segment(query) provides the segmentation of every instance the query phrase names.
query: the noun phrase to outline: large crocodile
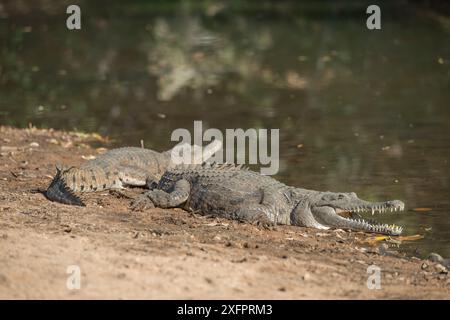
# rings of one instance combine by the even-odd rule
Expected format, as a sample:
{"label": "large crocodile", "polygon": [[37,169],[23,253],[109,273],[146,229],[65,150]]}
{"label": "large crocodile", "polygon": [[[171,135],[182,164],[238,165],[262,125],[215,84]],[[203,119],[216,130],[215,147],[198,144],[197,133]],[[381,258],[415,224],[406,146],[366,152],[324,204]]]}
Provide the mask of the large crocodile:
{"label": "large crocodile", "polygon": [[[266,225],[279,224],[296,225],[321,229],[328,229],[329,227],[351,229],[391,235],[401,235],[402,227],[384,224],[362,219],[358,212],[367,212],[404,211],[404,202],[397,200],[382,202],[370,202],[359,199],[355,193],[345,193],[323,192],[288,186],[268,176],[233,165],[216,165],[204,164],[190,167],[177,167],[167,170],[158,182],[149,183],[150,190],[141,195],[132,202],[132,209],[137,210],[142,210],[156,206],[162,208],[181,207],[187,210],[207,214],[218,215],[232,219],[251,221]],[[358,218],[341,216],[346,212],[358,216]]]}
{"label": "large crocodile", "polygon": [[[165,171],[173,166],[178,165],[172,157],[172,149],[161,153],[148,149],[133,147],[119,148],[113,149],[93,159],[86,162],[79,167],[72,167],[63,169],[57,168],[57,173],[45,193],[46,197],[50,200],[66,204],[84,206],[80,198],[75,195],[74,192],[89,192],[106,190],[111,189],[121,189],[127,186],[146,186],[146,180],[152,180],[159,179]],[[177,145],[178,152],[185,150],[193,152],[190,159],[191,163],[201,163],[211,158],[214,153],[221,149],[223,143],[219,140],[215,140],[207,146],[203,148],[195,145],[191,147],[187,144]]]}

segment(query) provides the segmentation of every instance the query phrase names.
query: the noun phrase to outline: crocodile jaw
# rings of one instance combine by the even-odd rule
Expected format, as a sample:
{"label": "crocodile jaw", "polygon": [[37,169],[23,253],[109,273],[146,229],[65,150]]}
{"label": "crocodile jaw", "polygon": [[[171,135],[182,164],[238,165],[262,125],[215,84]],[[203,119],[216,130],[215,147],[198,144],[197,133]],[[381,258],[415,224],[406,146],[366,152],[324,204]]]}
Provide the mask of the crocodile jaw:
{"label": "crocodile jaw", "polygon": [[389,201],[377,203],[364,202],[360,205],[344,207],[340,208],[334,208],[337,214],[345,212],[359,213],[370,212],[374,215],[376,213],[394,212],[399,211],[399,212],[404,211],[405,206],[403,202],[399,200],[392,200],[394,201]]}
{"label": "crocodile jaw", "polygon": [[[346,212],[354,213],[359,214],[357,213],[371,212],[373,216],[375,213],[396,212],[400,212],[404,211],[405,206],[403,202],[398,200],[389,201],[378,203],[373,203],[365,202],[361,205],[342,208],[333,208],[336,214],[340,215]],[[401,234],[403,230],[403,227],[394,225],[383,224],[371,221],[367,221],[362,218],[348,218],[342,217],[342,219],[348,220],[349,224],[355,225],[357,227],[368,232],[372,232],[397,236]]]}

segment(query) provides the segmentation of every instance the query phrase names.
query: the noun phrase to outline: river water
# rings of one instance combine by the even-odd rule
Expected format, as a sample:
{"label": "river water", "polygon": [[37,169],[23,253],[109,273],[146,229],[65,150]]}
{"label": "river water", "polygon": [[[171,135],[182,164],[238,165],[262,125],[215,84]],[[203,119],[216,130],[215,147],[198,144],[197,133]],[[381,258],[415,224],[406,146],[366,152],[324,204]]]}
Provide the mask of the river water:
{"label": "river water", "polygon": [[382,7],[382,30],[371,31],[366,28],[365,6],[360,3],[308,2],[302,4],[262,2],[192,2],[150,3],[135,0],[124,6],[116,2],[81,2],[82,30],[70,31],[65,27],[65,6],[38,1],[31,7],[11,2],[0,9],[0,123],[22,127],[31,123],[39,127],[100,132],[113,138],[115,145],[139,145],[142,138],[147,148],[164,149],[174,145],[169,138],[175,128],[193,129],[193,120],[202,120],[204,128],[280,129],[280,170],[275,177],[286,183],[316,190],[351,191],[368,200],[402,199],[408,205],[405,213],[378,215],[377,220],[405,226],[405,235],[423,234],[425,239],[402,243],[401,249],[425,257],[431,250],[450,257],[450,133],[450,19],[436,13],[384,3]]}

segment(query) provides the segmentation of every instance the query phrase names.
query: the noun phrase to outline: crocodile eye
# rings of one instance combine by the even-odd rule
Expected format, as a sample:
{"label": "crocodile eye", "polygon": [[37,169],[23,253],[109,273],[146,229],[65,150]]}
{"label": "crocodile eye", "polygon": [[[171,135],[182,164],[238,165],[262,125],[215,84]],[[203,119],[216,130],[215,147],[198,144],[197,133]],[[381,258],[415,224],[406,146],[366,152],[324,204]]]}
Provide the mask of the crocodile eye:
{"label": "crocodile eye", "polygon": [[345,198],[346,197],[342,194],[339,194],[338,197],[339,200],[341,200]]}

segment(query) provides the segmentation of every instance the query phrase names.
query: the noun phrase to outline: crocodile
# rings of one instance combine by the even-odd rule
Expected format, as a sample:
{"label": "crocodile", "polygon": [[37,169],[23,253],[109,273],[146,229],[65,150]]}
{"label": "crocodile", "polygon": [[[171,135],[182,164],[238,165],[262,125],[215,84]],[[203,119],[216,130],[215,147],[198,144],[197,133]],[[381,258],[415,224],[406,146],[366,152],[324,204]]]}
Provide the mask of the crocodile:
{"label": "crocodile", "polygon": [[181,150],[187,150],[191,152],[191,157],[190,159],[192,163],[201,163],[212,157],[212,155],[222,148],[222,141],[216,140],[203,148],[195,145],[191,147],[189,144],[185,143],[177,146],[173,149],[163,152],[159,152],[149,149],[134,147],[126,147],[113,149],[93,159],[86,162],[79,167],[62,168],[56,167],[57,172],[49,186],[45,192],[45,196],[50,200],[71,205],[86,206],[83,202],[74,192],[90,192],[117,189],[122,189],[128,186],[145,186],[148,179],[152,180],[159,179],[166,170],[179,164],[172,157],[172,152],[177,148],[179,148],[177,152]]}
{"label": "crocodile", "polygon": [[347,193],[323,192],[288,186],[269,176],[262,175],[241,166],[226,164],[221,165],[204,163],[200,165],[190,166],[179,166],[168,169],[159,181],[148,181],[149,190],[134,199],[131,204],[132,210],[143,210],[155,207],[166,208],[179,207],[192,212],[198,212],[208,215],[215,215],[231,219],[251,222],[264,226],[272,226],[277,224],[294,225],[320,229],[339,228],[391,235],[401,235],[403,228],[395,225],[382,224],[372,220],[363,219],[358,213],[363,212],[379,213],[387,211],[403,211],[405,206],[403,202],[399,200],[380,202],[371,202],[360,199],[354,192]]}

